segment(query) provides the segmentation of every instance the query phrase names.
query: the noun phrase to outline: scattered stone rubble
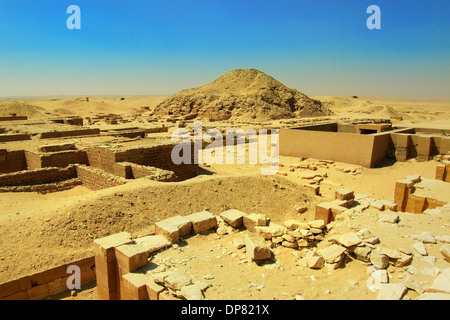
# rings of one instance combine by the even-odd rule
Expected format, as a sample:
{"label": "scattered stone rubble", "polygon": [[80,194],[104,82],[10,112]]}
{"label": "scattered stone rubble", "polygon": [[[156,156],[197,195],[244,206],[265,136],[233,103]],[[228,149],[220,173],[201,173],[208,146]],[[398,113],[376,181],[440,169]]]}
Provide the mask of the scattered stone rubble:
{"label": "scattered stone rubble", "polygon": [[[443,296],[450,294],[450,278],[446,270],[438,278],[443,282],[436,282],[429,288],[422,288],[411,275],[401,283],[390,283],[389,268],[403,268],[411,264],[413,258],[422,257],[427,258],[427,250],[425,245],[434,245],[440,242],[444,242],[440,249],[444,259],[450,263],[450,248],[446,237],[436,237],[427,231],[410,237],[418,242],[409,248],[390,249],[380,244],[380,240],[367,229],[343,233],[333,232],[333,228],[336,223],[318,219],[310,221],[287,220],[282,224],[273,223],[264,214],[249,214],[234,209],[223,212],[217,216],[208,211],[199,212],[184,217],[178,216],[163,220],[155,224],[155,235],[132,240],[127,237],[118,242],[124,242],[115,248],[119,268],[130,271],[124,272],[120,281],[122,289],[121,299],[176,299],[197,300],[206,299],[205,291],[212,285],[194,281],[190,276],[182,274],[173,269],[174,265],[168,262],[151,265],[156,260],[158,251],[174,246],[193,234],[214,232],[223,237],[228,235],[244,233],[239,237],[234,237],[233,242],[235,248],[241,253],[245,251],[247,259],[241,257],[241,263],[251,262],[261,264],[274,258],[273,248],[280,246],[300,252],[296,256],[299,260],[298,265],[312,269],[326,268],[330,271],[345,266],[347,262],[356,261],[367,265],[372,270],[370,276],[378,281],[378,300],[401,299],[409,289],[421,294],[420,299],[429,299],[431,293],[438,293]],[[355,196],[352,190],[342,189],[336,192],[336,200],[326,205],[321,205],[324,210],[332,214],[334,210],[342,211],[358,202],[368,198],[360,195]],[[385,215],[378,220],[383,223],[397,223],[400,217],[396,213]],[[97,268],[98,286],[101,281],[101,270]],[[214,280],[214,275],[204,275],[204,280]],[[410,267],[410,273],[414,275],[414,268]],[[152,238],[151,246],[147,243]],[[238,254],[229,252],[234,256]]]}

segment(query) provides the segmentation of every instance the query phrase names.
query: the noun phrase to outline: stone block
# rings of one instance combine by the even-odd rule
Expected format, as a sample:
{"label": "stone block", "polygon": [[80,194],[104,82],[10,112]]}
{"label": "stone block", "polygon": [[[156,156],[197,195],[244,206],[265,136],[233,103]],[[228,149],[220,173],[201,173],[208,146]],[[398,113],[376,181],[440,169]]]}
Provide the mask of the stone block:
{"label": "stone block", "polygon": [[256,233],[251,232],[247,232],[244,239],[246,246],[246,250],[247,254],[252,261],[258,261],[267,259],[271,258],[271,251],[265,242],[264,238],[260,235]]}
{"label": "stone block", "polygon": [[350,200],[354,199],[354,191],[350,189],[344,188],[336,191],[335,195],[335,199],[340,200]]}
{"label": "stone block", "polygon": [[221,213],[220,216],[227,224],[235,228],[241,228],[243,225],[243,218],[246,214],[238,210],[232,209]]}
{"label": "stone block", "polygon": [[261,214],[251,213],[253,214],[243,216],[243,224],[246,229],[251,232],[256,232],[256,227],[259,226],[266,226],[267,224],[267,219],[265,215]]}
{"label": "stone block", "polygon": [[204,211],[200,212],[194,213],[185,217],[192,222],[193,231],[195,234],[209,230],[217,227],[217,218],[211,213],[207,211]]}
{"label": "stone block", "polygon": [[121,300],[149,300],[147,292],[147,285],[149,281],[148,277],[143,274],[137,273],[129,273],[121,277],[121,283]]}
{"label": "stone block", "polygon": [[182,237],[191,234],[192,230],[192,222],[188,219],[186,217],[180,216],[175,216],[164,220],[175,226],[179,229],[179,236]]}
{"label": "stone block", "polygon": [[178,243],[180,234],[179,230],[177,227],[166,220],[158,221],[155,225],[155,234],[157,235],[161,235],[165,237],[173,244]]}

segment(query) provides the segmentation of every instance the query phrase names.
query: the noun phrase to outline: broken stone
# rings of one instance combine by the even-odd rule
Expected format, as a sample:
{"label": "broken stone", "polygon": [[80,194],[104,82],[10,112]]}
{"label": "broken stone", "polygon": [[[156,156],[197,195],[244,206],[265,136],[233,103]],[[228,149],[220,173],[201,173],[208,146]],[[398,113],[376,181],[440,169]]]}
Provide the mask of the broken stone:
{"label": "broken stone", "polygon": [[440,249],[440,251],[444,258],[447,262],[450,262],[450,246],[448,244],[444,244]]}
{"label": "broken stone", "polygon": [[273,236],[274,237],[278,237],[284,235],[285,231],[286,231],[284,227],[280,225],[271,222],[269,226],[256,226],[255,228],[255,232],[262,235],[263,236],[265,240],[271,240]]}
{"label": "broken stone", "polygon": [[369,255],[371,253],[372,249],[367,247],[357,247],[353,252],[357,258],[359,260],[360,260],[364,262],[370,262]]}
{"label": "broken stone", "polygon": [[298,246],[297,242],[284,241],[280,244],[283,246],[287,248],[296,249],[298,248]]}
{"label": "broken stone", "polygon": [[402,255],[402,257],[394,260],[394,266],[400,268],[410,263],[412,259],[412,255]]}
{"label": "broken stone", "polygon": [[355,246],[361,243],[362,242],[361,240],[355,233],[351,232],[350,233],[346,233],[341,236],[338,241],[339,243],[345,247],[350,247]]}
{"label": "broken stone", "polygon": [[306,223],[295,220],[288,220],[284,222],[284,226],[285,225],[287,229],[292,231],[300,228],[307,229],[309,229],[310,228],[308,224]]}
{"label": "broken stone", "polygon": [[193,230],[195,234],[209,230],[217,227],[217,220],[216,218],[211,212],[207,211],[204,211],[200,212],[194,213],[185,217],[192,223]]}
{"label": "broken stone", "polygon": [[385,205],[383,201],[379,200],[375,201],[370,204],[370,207],[372,207],[380,211],[384,211],[385,209]]}
{"label": "broken stone", "polygon": [[384,269],[388,267],[389,263],[389,257],[385,255],[378,252],[372,251],[369,257],[370,261],[372,264],[380,269]]}
{"label": "broken stone", "polygon": [[419,243],[416,243],[412,246],[419,254],[423,256],[427,256],[428,254],[428,253],[423,243],[421,242],[417,242]]}
{"label": "broken stone", "polygon": [[245,243],[243,239],[239,237],[233,240],[233,244],[237,249],[241,249],[241,248],[245,247]]}
{"label": "broken stone", "polygon": [[251,232],[247,232],[245,235],[246,252],[252,261],[256,261],[263,260],[271,258],[271,250],[267,246],[263,237],[256,233]]}
{"label": "broken stone", "polygon": [[256,232],[255,226],[266,226],[267,224],[267,220],[266,215],[253,213],[253,214],[243,216],[243,224],[246,229],[251,232]]}
{"label": "broken stone", "polygon": [[311,228],[323,229],[325,226],[325,221],[323,220],[312,220],[314,221],[309,221],[308,224]]}
{"label": "broken stone", "polygon": [[418,235],[411,235],[412,239],[419,241],[423,242],[421,243],[425,243],[436,244],[437,242],[435,237],[432,233],[426,232],[422,232],[422,234]]}
{"label": "broken stone", "polygon": [[189,285],[193,282],[192,281],[190,277],[177,272],[170,272],[169,275],[164,278],[164,283],[166,287],[172,290],[176,291],[181,290],[182,287]]}
{"label": "broken stone", "polygon": [[377,221],[380,222],[388,223],[393,224],[397,223],[399,220],[399,215],[394,213],[390,214],[384,214],[380,216],[379,217]]}
{"label": "broken stone", "polygon": [[205,298],[202,291],[200,287],[195,284],[190,284],[192,285],[183,286],[179,292],[178,293],[179,295],[183,297],[187,300],[204,300]]}
{"label": "broken stone", "polygon": [[316,250],[309,252],[306,256],[306,262],[308,267],[312,269],[319,269],[323,268],[325,261],[323,257],[318,254]]}
{"label": "broken stone", "polygon": [[421,286],[413,277],[409,275],[405,280],[403,283],[403,285],[407,288],[415,291],[419,294],[423,294],[423,290]]}
{"label": "broken stone", "polygon": [[232,209],[221,213],[220,216],[227,224],[235,228],[241,228],[243,224],[243,217],[246,214],[238,210]]}
{"label": "broken stone", "polygon": [[339,263],[342,261],[344,252],[347,251],[343,247],[334,244],[330,246],[325,248],[323,248],[318,250],[318,253],[324,258],[325,262],[330,264]]}
{"label": "broken stone", "polygon": [[371,232],[367,229],[363,229],[359,231],[358,231],[356,235],[361,239],[363,240],[368,239],[371,237]]}
{"label": "broken stone", "polygon": [[446,268],[442,273],[437,276],[433,282],[433,284],[425,291],[429,292],[436,293],[441,293],[450,294],[450,268]]}
{"label": "broken stone", "polygon": [[391,283],[387,284],[380,284],[379,289],[377,300],[401,300],[405,293],[406,293],[407,289],[403,284],[398,284]]}

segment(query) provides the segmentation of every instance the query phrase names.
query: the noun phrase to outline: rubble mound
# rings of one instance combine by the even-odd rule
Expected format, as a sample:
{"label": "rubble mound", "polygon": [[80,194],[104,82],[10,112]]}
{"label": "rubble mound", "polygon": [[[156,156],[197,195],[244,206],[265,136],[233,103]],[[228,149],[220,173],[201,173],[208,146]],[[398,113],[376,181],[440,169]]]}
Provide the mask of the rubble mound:
{"label": "rubble mound", "polygon": [[189,116],[189,118],[203,118],[217,120],[239,119],[244,120],[256,119],[261,120],[269,120],[298,117],[309,117],[330,115],[331,111],[324,107],[320,101],[312,99],[298,91],[287,87],[278,81],[262,72],[254,69],[238,69],[229,72],[210,83],[196,88],[184,90],[164,101],[155,108],[155,115],[172,115]]}

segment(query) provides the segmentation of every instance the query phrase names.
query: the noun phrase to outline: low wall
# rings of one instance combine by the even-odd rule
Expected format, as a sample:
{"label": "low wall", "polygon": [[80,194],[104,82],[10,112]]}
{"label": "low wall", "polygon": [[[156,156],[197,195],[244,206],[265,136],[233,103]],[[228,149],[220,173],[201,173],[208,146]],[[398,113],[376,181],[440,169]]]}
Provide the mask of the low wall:
{"label": "low wall", "polygon": [[0,134],[0,142],[9,142],[16,141],[31,140],[31,139],[30,135],[26,134],[14,134],[7,133],[9,134]]}
{"label": "low wall", "polygon": [[41,272],[26,276],[1,284],[0,285],[0,300],[40,300],[53,295],[68,291],[67,285],[67,281],[73,273],[67,273],[68,266],[79,266],[81,273],[81,285],[90,283],[96,280],[95,265],[95,257],[90,257]]}
{"label": "low wall", "polygon": [[79,136],[90,135],[99,135],[100,133],[100,129],[80,129],[78,130],[58,131],[45,132],[40,134],[38,138],[43,139],[60,138],[67,137]]}
{"label": "low wall", "polygon": [[369,167],[374,166],[372,162],[374,145],[374,137],[371,135],[365,135],[346,133],[328,132],[304,130],[281,129],[279,137],[280,155],[284,156],[299,157],[305,156],[317,159],[324,159],[353,164]]}
{"label": "low wall", "polygon": [[83,165],[77,165],[76,168],[77,173],[77,177],[81,180],[84,186],[92,190],[99,190],[103,189],[117,186],[125,184],[126,180],[123,178],[115,176],[115,175],[97,168],[90,167]]}
{"label": "low wall", "polygon": [[0,193],[3,192],[38,192],[44,194],[58,192],[71,189],[77,186],[82,185],[82,181],[76,177],[71,179],[58,182],[36,185],[12,186],[2,187],[0,185]]}
{"label": "low wall", "polygon": [[9,117],[0,117],[0,121],[11,121],[24,120],[28,120],[28,117],[26,116],[13,116]]}
{"label": "low wall", "polygon": [[71,166],[64,168],[50,168],[38,169],[27,171],[23,171],[7,174],[0,174],[0,186],[4,187],[7,186],[15,186],[34,185],[50,183],[76,178],[77,174],[75,166]]}
{"label": "low wall", "polygon": [[174,181],[176,180],[176,176],[174,172],[152,167],[140,165],[128,162],[120,162],[115,164],[115,175],[122,177],[126,179],[135,179],[146,178],[151,180],[167,182]]}
{"label": "low wall", "polygon": [[172,151],[175,145],[170,143],[169,145],[165,145],[150,147],[144,147],[132,148],[115,153],[115,162],[129,162],[141,165],[154,167],[174,172],[178,181],[189,179],[196,176],[198,173],[198,164],[193,164],[194,153],[194,149],[192,144],[191,161],[192,164],[183,164],[177,165],[172,162]]}
{"label": "low wall", "polygon": [[48,167],[59,167],[61,168],[66,167],[72,164],[89,164],[88,158],[86,152],[82,150],[70,150],[64,151],[50,153],[46,153],[40,154],[28,151],[25,151],[26,163],[29,170]]}

